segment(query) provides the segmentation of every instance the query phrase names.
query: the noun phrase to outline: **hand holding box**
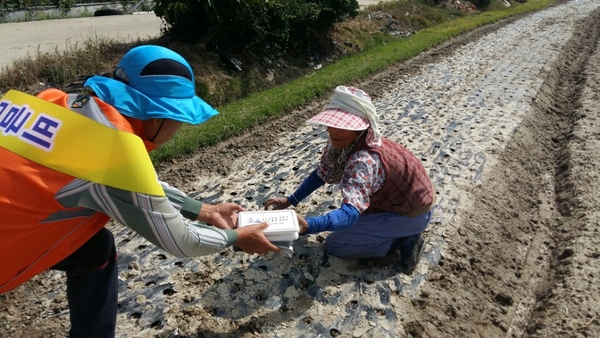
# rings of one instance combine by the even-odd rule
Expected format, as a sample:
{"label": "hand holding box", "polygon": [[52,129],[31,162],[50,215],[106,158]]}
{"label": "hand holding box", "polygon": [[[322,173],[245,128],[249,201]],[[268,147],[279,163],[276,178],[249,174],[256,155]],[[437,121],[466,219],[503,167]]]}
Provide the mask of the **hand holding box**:
{"label": "hand holding box", "polygon": [[266,222],[270,225],[263,232],[266,238],[285,252],[291,257],[293,251],[292,246],[292,242],[298,238],[299,226],[296,213],[294,210],[288,209],[283,210],[246,211],[238,212],[238,227],[241,227]]}

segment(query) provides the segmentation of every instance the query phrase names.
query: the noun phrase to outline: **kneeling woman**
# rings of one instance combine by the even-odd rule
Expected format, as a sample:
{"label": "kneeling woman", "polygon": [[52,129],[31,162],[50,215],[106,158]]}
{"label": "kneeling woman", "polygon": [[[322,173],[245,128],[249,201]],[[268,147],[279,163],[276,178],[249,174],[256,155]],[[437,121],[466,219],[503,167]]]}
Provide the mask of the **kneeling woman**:
{"label": "kneeling woman", "polygon": [[342,258],[377,258],[399,251],[401,256],[400,265],[401,272],[408,274],[413,272],[423,252],[424,242],[421,234],[429,224],[435,199],[435,193],[431,180],[418,158],[403,146],[382,136],[378,126],[379,118],[368,94],[358,88],[338,86],[326,109],[307,122],[326,126],[329,138],[320,161],[316,168],[288,198],[270,198],[264,203],[265,208],[282,209],[297,204],[325,183],[338,184],[342,195],[342,206],[322,216],[299,218],[301,234],[313,234],[325,231],[333,231],[326,238],[325,249],[329,254]]}

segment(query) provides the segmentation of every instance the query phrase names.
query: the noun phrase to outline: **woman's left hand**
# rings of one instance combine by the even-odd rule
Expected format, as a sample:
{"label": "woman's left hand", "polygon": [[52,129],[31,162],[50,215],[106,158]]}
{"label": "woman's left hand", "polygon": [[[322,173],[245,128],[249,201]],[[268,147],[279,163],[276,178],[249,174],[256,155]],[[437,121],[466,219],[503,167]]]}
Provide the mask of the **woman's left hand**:
{"label": "woman's left hand", "polygon": [[265,210],[268,210],[270,206],[273,210],[281,210],[287,208],[292,205],[291,204],[290,202],[287,198],[283,197],[276,197],[272,198],[269,198],[263,205]]}

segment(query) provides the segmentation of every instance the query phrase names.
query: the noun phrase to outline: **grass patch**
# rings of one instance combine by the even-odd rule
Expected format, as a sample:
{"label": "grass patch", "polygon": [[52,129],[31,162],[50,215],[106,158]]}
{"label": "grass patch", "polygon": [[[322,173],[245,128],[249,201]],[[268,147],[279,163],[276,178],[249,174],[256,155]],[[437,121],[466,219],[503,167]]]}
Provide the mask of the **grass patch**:
{"label": "grass patch", "polygon": [[[247,129],[276,118],[315,99],[324,98],[338,85],[358,82],[401,61],[407,60],[424,51],[458,35],[509,17],[541,9],[551,4],[555,0],[529,0],[524,4],[512,2],[511,7],[505,8],[494,5],[489,8],[499,9],[476,14],[467,14],[441,5],[433,7],[426,6],[423,0],[400,0],[381,3],[361,11],[357,18],[336,25],[330,35],[335,43],[326,54],[333,50],[338,60],[306,74],[306,59],[300,60],[304,69],[282,56],[271,56],[268,63],[262,62],[264,58],[253,54],[242,55],[244,72],[239,73],[225,69],[218,55],[205,49],[202,45],[182,43],[161,38],[153,40],[139,40],[126,43],[120,41],[92,36],[83,43],[68,45],[62,50],[57,49],[52,53],[39,53],[16,61],[0,70],[0,96],[11,88],[33,94],[45,87],[65,88],[69,82],[83,75],[110,73],[127,50],[140,44],[156,44],[171,48],[186,58],[195,71],[197,94],[219,111],[219,115],[200,125],[184,125],[170,142],[150,154],[155,164],[188,154],[201,147],[209,146],[238,135]],[[408,36],[393,35],[399,32]]]}
{"label": "grass patch", "polygon": [[306,76],[274,88],[253,94],[241,100],[216,108],[221,114],[198,126],[186,125],[177,133],[172,141],[152,153],[152,158],[156,163],[189,153],[200,147],[209,146],[236,135],[248,128],[254,127],[262,122],[282,116],[288,111],[301,106],[315,98],[322,98],[338,85],[358,81],[385,69],[400,61],[407,60],[420,53],[453,37],[485,25],[493,23],[511,16],[518,15],[543,8],[551,4],[554,0],[530,0],[526,3],[500,10],[465,16],[422,30],[406,38],[386,42],[361,53],[349,56]]}

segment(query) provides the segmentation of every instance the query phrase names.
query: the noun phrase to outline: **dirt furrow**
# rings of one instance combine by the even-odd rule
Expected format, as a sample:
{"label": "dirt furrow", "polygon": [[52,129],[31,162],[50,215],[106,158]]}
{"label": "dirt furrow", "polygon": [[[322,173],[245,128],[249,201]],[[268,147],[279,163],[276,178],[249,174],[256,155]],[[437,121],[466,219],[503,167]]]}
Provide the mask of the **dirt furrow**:
{"label": "dirt furrow", "polygon": [[[551,313],[556,312],[555,296],[566,283],[567,277],[573,275],[574,266],[572,257],[576,250],[576,242],[582,235],[581,225],[577,215],[583,211],[578,202],[578,187],[582,182],[575,172],[573,166],[577,161],[577,153],[573,154],[571,142],[575,135],[577,125],[582,116],[578,111],[582,106],[581,99],[586,83],[586,68],[591,57],[598,52],[598,42],[600,35],[600,10],[596,10],[578,23],[573,37],[566,45],[559,60],[549,75],[543,95],[547,95],[547,100],[538,100],[547,104],[537,106],[542,116],[559,128],[552,128],[550,139],[554,146],[551,150],[555,158],[554,167],[549,168],[554,174],[554,183],[556,209],[551,216],[550,228],[553,244],[550,253],[550,264],[546,281],[538,291],[536,304],[532,307],[533,312],[527,330],[528,335],[543,337],[547,335],[549,325],[554,327],[551,331],[556,334],[568,334],[569,330],[561,331],[556,322],[556,316],[547,314],[550,307]],[[546,327],[541,335],[537,331]]]}
{"label": "dirt furrow", "polygon": [[[573,216],[581,217],[574,185],[585,183],[573,175],[570,169],[576,161],[571,158],[570,142],[579,114],[574,113],[581,105],[579,98],[585,83],[584,71],[591,56],[597,53],[599,10],[577,23],[573,36],[564,47],[554,65],[548,70],[542,88],[534,99],[532,110],[519,127],[497,164],[482,179],[486,184],[478,185],[472,192],[475,203],[463,214],[456,218],[456,223],[462,224],[459,235],[440,262],[439,267],[430,275],[421,295],[412,302],[418,313],[410,335],[426,337],[449,337],[466,336],[489,337],[520,337],[524,336],[557,337],[572,333],[574,329],[556,319],[564,317],[566,299],[556,302],[556,292],[573,293],[574,285],[565,278],[572,275],[575,244],[580,236],[581,221]],[[584,324],[595,322],[594,311],[589,309],[575,316],[582,324],[579,330],[590,328]]]}

